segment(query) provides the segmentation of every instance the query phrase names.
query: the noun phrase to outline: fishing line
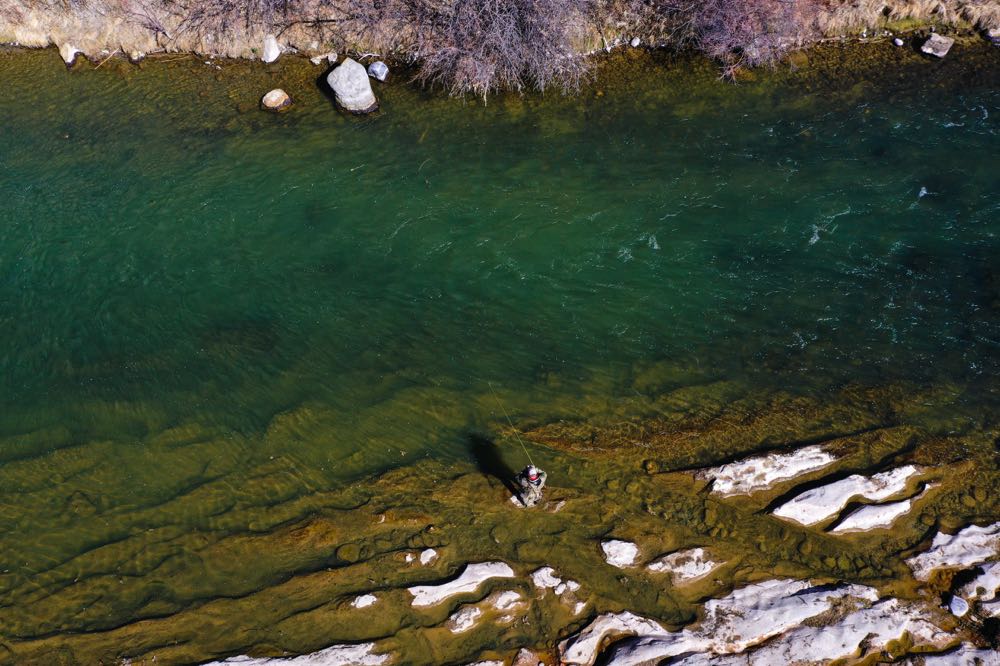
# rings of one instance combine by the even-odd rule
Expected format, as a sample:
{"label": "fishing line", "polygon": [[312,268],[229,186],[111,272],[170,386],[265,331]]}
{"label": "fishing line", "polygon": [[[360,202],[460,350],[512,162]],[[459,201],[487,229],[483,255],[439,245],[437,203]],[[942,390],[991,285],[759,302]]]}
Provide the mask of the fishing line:
{"label": "fishing line", "polygon": [[512,421],[507,413],[494,389],[493,388],[491,382],[487,383],[497,403],[507,420],[511,428],[514,430],[515,436],[520,444],[526,455],[530,464],[534,467],[534,464],[528,451],[520,437],[517,428],[513,425]]}

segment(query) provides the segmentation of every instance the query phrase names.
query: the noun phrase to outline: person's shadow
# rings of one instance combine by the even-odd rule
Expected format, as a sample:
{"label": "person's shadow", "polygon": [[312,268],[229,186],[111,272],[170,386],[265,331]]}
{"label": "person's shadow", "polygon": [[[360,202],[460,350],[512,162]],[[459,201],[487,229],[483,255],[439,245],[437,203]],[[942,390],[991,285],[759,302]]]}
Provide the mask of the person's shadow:
{"label": "person's shadow", "polygon": [[469,433],[466,437],[466,445],[469,453],[476,463],[478,471],[484,475],[493,477],[501,481],[506,488],[515,496],[520,496],[514,481],[516,473],[500,457],[498,448],[492,440],[480,433]]}

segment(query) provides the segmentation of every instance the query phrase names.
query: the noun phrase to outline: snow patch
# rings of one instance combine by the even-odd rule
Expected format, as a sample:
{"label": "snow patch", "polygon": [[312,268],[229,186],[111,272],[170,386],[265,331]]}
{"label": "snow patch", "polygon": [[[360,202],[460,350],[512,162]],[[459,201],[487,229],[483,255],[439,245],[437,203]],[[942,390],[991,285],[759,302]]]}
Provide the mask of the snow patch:
{"label": "snow patch", "polygon": [[314,653],[294,657],[282,658],[254,658],[246,656],[239,656],[230,658],[222,661],[211,662],[203,666],[237,665],[242,666],[381,666],[389,661],[390,655],[372,653],[375,647],[374,643],[364,643],[353,645],[334,645]]}
{"label": "snow patch", "polygon": [[836,458],[824,449],[823,445],[811,445],[789,453],[771,454],[754,457],[720,466],[699,471],[696,477],[713,480],[712,492],[724,496],[748,494],[769,488],[778,483],[822,468],[834,462]]}
{"label": "snow patch", "polygon": [[530,574],[531,579],[534,585],[540,589],[555,588],[563,584],[563,580],[556,576],[555,570],[551,567],[546,566],[538,569]]}
{"label": "snow patch", "polygon": [[425,566],[430,564],[436,560],[439,556],[437,552],[433,548],[429,548],[422,551],[419,556],[420,564]]}
{"label": "snow patch", "polygon": [[639,553],[638,547],[635,543],[619,540],[605,540],[601,545],[607,563],[618,568],[625,568],[634,566]]}
{"label": "snow patch", "polygon": [[929,550],[906,560],[916,579],[925,581],[929,579],[931,572],[937,569],[965,567],[981,564],[996,556],[1000,551],[1000,521],[991,525],[983,527],[972,525],[965,528],[953,535],[938,533],[935,537]]}
{"label": "snow patch", "polygon": [[958,594],[968,600],[990,601],[996,599],[999,591],[1000,593],[1000,562],[995,562],[983,567],[983,572],[960,589]]}
{"label": "snow patch", "polygon": [[914,644],[942,649],[954,641],[953,635],[942,630],[928,619],[928,609],[914,604],[905,604],[895,599],[885,599],[866,608],[857,609],[829,626],[803,626],[792,630],[778,640],[750,653],[751,663],[769,664],[826,662],[855,655],[864,644],[867,652],[877,652],[890,641],[899,639],[907,632]]}
{"label": "snow patch", "polygon": [[912,498],[896,502],[874,505],[865,505],[852,512],[830,532],[839,533],[888,528],[898,519],[910,511],[914,503],[923,497],[935,485],[931,484],[926,487],[923,492]]}
{"label": "snow patch", "polygon": [[461,633],[467,631],[473,627],[478,618],[482,616],[482,610],[476,606],[466,605],[452,615],[449,619],[447,625],[452,633]]}
{"label": "snow patch", "polygon": [[[926,666],[969,666],[975,664],[983,666],[1000,666],[1000,653],[991,649],[977,648],[968,643],[963,643],[958,649],[942,654],[920,654],[922,664]],[[906,664],[914,664],[914,660],[907,660]]]}
{"label": "snow patch", "polygon": [[656,622],[628,613],[601,615],[577,635],[559,644],[563,661],[568,664],[591,666],[597,658],[603,641],[606,637],[627,634],[635,636],[615,643],[608,663],[620,666],[656,663],[667,658],[692,653],[725,654],[739,652],[800,625],[806,620],[830,609],[836,600],[852,597],[872,602],[877,600],[877,592],[872,588],[854,585],[828,586],[813,586],[807,581],[781,579],[750,585],[736,590],[724,598],[709,600],[704,607],[704,618],[697,627],[670,632]]}
{"label": "snow patch", "polygon": [[492,578],[514,578],[514,573],[510,566],[502,562],[470,563],[458,578],[452,581],[438,585],[429,585],[410,587],[409,591],[414,597],[412,604],[414,607],[434,605],[456,595],[475,591],[485,581]]}
{"label": "snow patch", "polygon": [[377,599],[374,595],[369,594],[365,594],[357,597],[352,601],[351,606],[355,608],[365,608],[371,606],[376,603]]}
{"label": "snow patch", "polygon": [[801,493],[775,510],[774,515],[806,525],[815,525],[838,515],[853,497],[863,497],[872,501],[880,501],[904,491],[909,480],[922,472],[916,466],[907,465],[902,467],[868,477],[856,475]]}
{"label": "snow patch", "polygon": [[648,566],[648,570],[655,573],[662,573],[666,572],[670,574],[674,583],[682,583],[691,581],[706,575],[721,564],[708,558],[706,551],[702,548],[693,548],[664,555],[653,562]]}

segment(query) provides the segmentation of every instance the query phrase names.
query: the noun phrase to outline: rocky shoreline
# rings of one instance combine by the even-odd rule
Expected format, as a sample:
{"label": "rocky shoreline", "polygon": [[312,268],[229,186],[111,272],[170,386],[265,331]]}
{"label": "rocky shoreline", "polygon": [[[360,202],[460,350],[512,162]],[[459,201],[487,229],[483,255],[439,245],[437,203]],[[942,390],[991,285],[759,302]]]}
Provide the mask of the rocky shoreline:
{"label": "rocky shoreline", "polygon": [[[892,0],[885,3],[837,4],[811,12],[808,22],[787,18],[787,25],[760,28],[723,47],[709,47],[697,36],[684,36],[665,19],[659,22],[622,7],[598,17],[585,13],[574,16],[556,50],[542,44],[550,62],[542,64],[512,59],[506,72],[492,72],[486,80],[455,71],[470,63],[451,64],[449,71],[434,61],[441,54],[426,47],[417,17],[403,14],[355,20],[336,14],[323,18],[287,9],[280,19],[257,20],[247,15],[245,23],[211,27],[203,17],[197,24],[188,16],[156,8],[155,2],[112,5],[100,12],[91,4],[64,8],[28,3],[26,7],[0,7],[0,44],[35,48],[56,47],[68,67],[81,55],[97,65],[117,56],[136,62],[155,54],[192,54],[212,58],[239,58],[272,63],[284,56],[299,55],[324,63],[331,54],[348,54],[363,64],[373,58],[415,67],[423,81],[440,84],[453,93],[474,92],[478,94],[557,83],[562,75],[568,88],[587,67],[589,55],[629,48],[678,49],[691,47],[719,60],[729,76],[742,67],[761,64],[816,43],[886,40],[900,47],[911,45],[939,58],[947,54],[952,37],[984,38],[1000,45],[1000,2],[961,0],[937,3],[917,3],[906,0]],[[547,82],[537,70],[544,70],[554,78]]]}

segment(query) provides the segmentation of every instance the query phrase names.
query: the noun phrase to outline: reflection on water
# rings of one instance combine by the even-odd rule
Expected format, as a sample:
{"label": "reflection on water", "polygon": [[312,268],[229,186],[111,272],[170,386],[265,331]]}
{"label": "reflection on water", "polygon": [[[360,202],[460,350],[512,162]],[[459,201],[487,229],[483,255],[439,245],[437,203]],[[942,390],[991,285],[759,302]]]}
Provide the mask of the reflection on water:
{"label": "reflection on water", "polygon": [[[53,52],[0,52],[7,94],[0,102],[0,253],[2,565],[5,640],[34,656],[54,650],[71,662],[133,645],[131,655],[149,655],[172,639],[186,643],[165,660],[190,661],[243,651],[310,650],[339,641],[398,635],[438,645],[417,630],[441,621],[394,610],[363,628],[340,606],[360,579],[394,589],[421,572],[398,573],[400,549],[452,544],[436,575],[475,558],[570,567],[583,543],[613,529],[663,533],[656,517],[684,526],[667,540],[729,539],[732,552],[767,541],[739,579],[790,566],[799,575],[845,575],[802,546],[810,539],[748,511],[706,525],[703,499],[688,482],[641,480],[625,491],[653,450],[657,472],[691,468],[777,445],[851,437],[877,437],[849,465],[877,467],[893,455],[921,455],[932,465],[978,460],[979,489],[997,484],[992,439],[1000,320],[997,54],[970,46],[941,63],[894,51],[817,52],[804,70],[764,72],[738,86],[720,84],[704,62],[615,61],[578,97],[497,98],[484,106],[398,85],[380,89],[384,111],[368,119],[343,118],[313,85],[320,70],[287,58],[274,67],[179,60],[65,69]],[[569,502],[566,516],[532,518],[545,543],[514,537],[498,470],[524,464],[486,383],[538,443],[531,451]],[[848,568],[869,581],[900,576],[898,555],[935,524],[997,517],[992,499],[963,494],[955,467],[955,491],[901,530],[900,542]],[[629,607],[676,623],[691,618],[693,598],[633,589]],[[298,101],[292,112],[276,117],[256,110],[258,96],[279,83]],[[623,607],[630,597],[581,565],[577,575],[603,603]],[[568,617],[510,632],[510,646],[561,631]],[[485,648],[473,643],[444,649],[448,659],[470,659]],[[470,505],[489,516],[459,537]],[[96,631],[72,644],[49,637]],[[426,645],[414,661],[441,662]],[[234,639],[234,617],[253,623]],[[404,468],[373,483],[370,474]]]}

